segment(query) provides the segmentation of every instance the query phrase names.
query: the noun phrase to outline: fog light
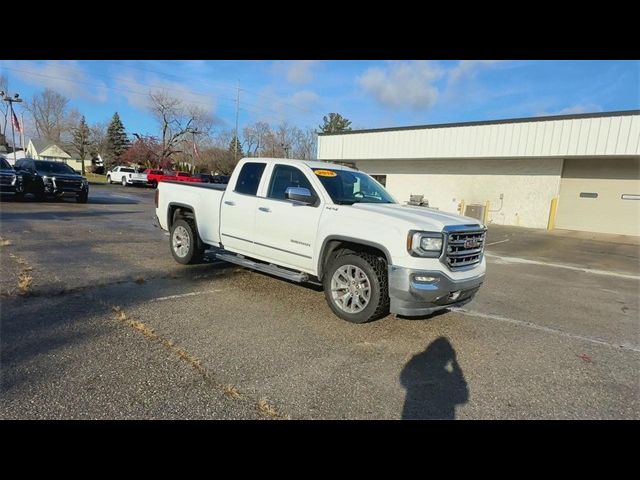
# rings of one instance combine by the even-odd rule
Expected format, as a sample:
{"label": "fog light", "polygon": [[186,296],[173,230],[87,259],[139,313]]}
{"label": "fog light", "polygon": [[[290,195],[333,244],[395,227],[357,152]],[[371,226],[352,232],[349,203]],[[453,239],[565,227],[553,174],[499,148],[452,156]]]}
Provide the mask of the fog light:
{"label": "fog light", "polygon": [[435,283],[439,281],[438,277],[415,275],[414,280],[418,282],[429,283]]}

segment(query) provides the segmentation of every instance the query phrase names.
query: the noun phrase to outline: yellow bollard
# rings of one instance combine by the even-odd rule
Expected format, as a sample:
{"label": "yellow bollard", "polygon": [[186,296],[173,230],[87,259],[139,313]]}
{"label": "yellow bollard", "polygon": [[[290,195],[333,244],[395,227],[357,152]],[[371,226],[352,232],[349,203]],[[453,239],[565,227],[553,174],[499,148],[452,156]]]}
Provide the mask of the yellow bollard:
{"label": "yellow bollard", "polygon": [[558,199],[557,197],[553,197],[551,201],[547,230],[553,230],[555,227],[556,215],[557,211]]}
{"label": "yellow bollard", "polygon": [[489,217],[490,203],[490,201],[486,201],[484,214],[483,217],[483,224],[486,225],[487,225]]}

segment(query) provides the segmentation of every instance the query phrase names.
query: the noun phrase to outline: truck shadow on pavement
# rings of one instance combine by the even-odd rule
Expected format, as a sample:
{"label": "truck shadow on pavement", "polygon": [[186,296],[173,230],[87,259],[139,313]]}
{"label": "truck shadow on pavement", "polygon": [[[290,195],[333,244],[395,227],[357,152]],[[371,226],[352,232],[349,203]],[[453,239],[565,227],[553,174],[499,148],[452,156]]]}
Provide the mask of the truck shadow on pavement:
{"label": "truck shadow on pavement", "polygon": [[455,419],[455,407],[467,402],[469,398],[469,388],[456,358],[456,352],[447,338],[440,337],[435,340],[422,352],[414,356],[405,366],[400,375],[401,384],[407,390],[401,419]]}

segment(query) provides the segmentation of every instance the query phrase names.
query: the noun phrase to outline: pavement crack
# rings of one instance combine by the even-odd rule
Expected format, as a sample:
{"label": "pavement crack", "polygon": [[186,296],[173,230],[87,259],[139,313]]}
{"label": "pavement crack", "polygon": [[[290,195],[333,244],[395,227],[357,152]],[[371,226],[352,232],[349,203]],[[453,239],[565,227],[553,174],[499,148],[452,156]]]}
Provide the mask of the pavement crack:
{"label": "pavement crack", "polygon": [[[224,395],[228,399],[245,403],[247,406],[252,405],[259,414],[264,417],[278,419],[291,419],[290,415],[283,414],[264,397],[254,398],[241,392],[235,385],[223,384],[215,380],[213,372],[204,367],[201,360],[183,348],[177,345],[174,341],[159,333],[149,325],[128,315],[121,307],[116,305],[110,307],[116,321],[125,326],[142,334],[144,338],[153,343],[159,345],[182,361],[186,363],[194,369],[208,386]],[[100,302],[106,306],[106,302]]]}

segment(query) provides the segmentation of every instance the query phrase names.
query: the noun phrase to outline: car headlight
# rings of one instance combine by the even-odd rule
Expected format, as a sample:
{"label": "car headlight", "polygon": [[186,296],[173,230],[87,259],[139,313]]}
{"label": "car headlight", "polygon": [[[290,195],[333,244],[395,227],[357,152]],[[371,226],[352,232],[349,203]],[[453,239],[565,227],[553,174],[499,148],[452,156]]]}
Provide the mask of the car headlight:
{"label": "car headlight", "polygon": [[407,238],[407,249],[412,256],[435,258],[439,257],[442,251],[443,243],[443,233],[436,232],[410,231]]}
{"label": "car headlight", "polygon": [[15,175],[13,175],[12,178],[11,182],[11,186],[15,186],[16,182],[17,184],[17,178],[19,178]]}

